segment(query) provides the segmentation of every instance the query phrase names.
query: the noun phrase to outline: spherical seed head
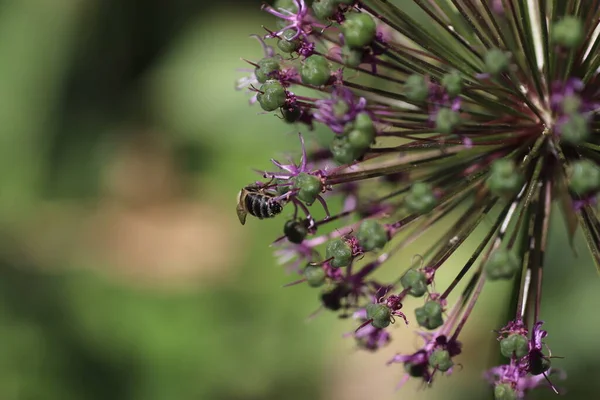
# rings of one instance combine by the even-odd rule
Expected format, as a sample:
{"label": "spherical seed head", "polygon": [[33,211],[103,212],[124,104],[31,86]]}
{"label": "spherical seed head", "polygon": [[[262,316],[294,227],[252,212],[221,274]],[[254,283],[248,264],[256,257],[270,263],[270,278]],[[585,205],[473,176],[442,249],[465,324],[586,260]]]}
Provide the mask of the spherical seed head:
{"label": "spherical seed head", "polygon": [[316,86],[320,86],[326,84],[329,80],[331,76],[331,69],[329,63],[325,57],[318,55],[312,55],[305,59],[302,65],[300,73],[301,77],[303,83]]}
{"label": "spherical seed head", "polygon": [[559,128],[561,135],[561,140],[568,143],[576,145],[581,143],[588,139],[590,135],[590,132],[588,120],[582,115],[577,112],[566,117],[564,121],[559,124]]}
{"label": "spherical seed head", "polygon": [[338,2],[335,0],[315,0],[312,5],[313,12],[318,19],[324,20],[329,18],[333,16],[337,10],[338,6]]}
{"label": "spherical seed head", "polygon": [[449,108],[443,108],[438,111],[435,119],[435,123],[437,132],[444,134],[448,134],[452,132],[460,123],[460,114],[457,112]]}
{"label": "spherical seed head", "polygon": [[450,354],[447,350],[437,349],[429,356],[428,362],[431,367],[436,369],[442,372],[448,371],[454,364],[450,356]]}
{"label": "spherical seed head", "polygon": [[529,342],[526,336],[519,334],[511,334],[500,341],[501,354],[510,359],[513,355],[517,358],[521,358],[528,354],[529,348]]}
{"label": "spherical seed head", "polygon": [[356,235],[361,247],[364,251],[368,251],[377,250],[383,248],[390,238],[385,227],[380,223],[372,219],[364,221],[360,226]]}
{"label": "spherical seed head", "polygon": [[512,251],[505,249],[498,249],[493,251],[489,257],[485,266],[486,277],[491,280],[511,279],[520,267],[520,261],[517,255]]}
{"label": "spherical seed head", "polygon": [[297,38],[293,38],[297,33],[293,30],[287,30],[283,32],[283,33],[277,43],[278,48],[282,51],[286,53],[292,53],[296,51],[300,47],[301,41]]}
{"label": "spherical seed head", "polygon": [[404,88],[404,93],[407,98],[412,101],[417,102],[422,102],[426,100],[428,96],[429,90],[428,84],[423,76],[418,74],[414,74],[409,76],[406,80]]}
{"label": "spherical seed head", "polygon": [[287,97],[286,90],[281,84],[281,83],[275,80],[269,80],[259,88],[260,92],[257,94],[257,99],[263,110],[268,111],[273,111],[281,107],[285,104]]}
{"label": "spherical seed head", "polygon": [[285,223],[284,228],[284,234],[288,240],[292,243],[299,244],[305,239],[308,233],[307,227],[304,221],[294,220],[290,220]]}
{"label": "spherical seed head", "polygon": [[362,62],[364,55],[364,50],[360,48],[351,48],[347,46],[342,47],[342,57],[344,64],[352,68],[358,67]]}
{"label": "spherical seed head", "polygon": [[415,313],[416,319],[419,325],[427,329],[431,330],[436,329],[442,325],[443,325],[442,306],[438,302],[432,301],[427,301],[424,306],[415,309]]}
{"label": "spherical seed head", "polygon": [[424,295],[427,291],[427,282],[426,277],[424,273],[418,270],[413,268],[408,270],[401,278],[400,282],[404,289],[410,287],[409,294],[415,297],[420,297]]}
{"label": "spherical seed head", "polygon": [[503,72],[508,68],[509,64],[509,57],[507,53],[497,48],[494,48],[487,51],[484,56],[484,62],[486,71],[493,76],[497,75]]}
{"label": "spherical seed head", "polygon": [[565,16],[564,18],[554,24],[552,31],[552,41],[560,45],[569,48],[574,48],[580,45],[584,39],[583,24],[579,18],[572,16]]}
{"label": "spherical seed head", "polygon": [[327,244],[326,251],[326,258],[331,259],[330,264],[333,268],[345,267],[349,265],[352,259],[352,250],[350,246],[342,239],[336,239],[331,241]]}
{"label": "spherical seed head", "polygon": [[432,210],[437,203],[437,199],[430,184],[423,182],[417,182],[412,185],[405,198],[405,205],[408,211],[412,213],[426,213]]}
{"label": "spherical seed head", "polygon": [[497,384],[494,388],[494,400],[517,400],[518,396],[516,391],[510,384],[506,383]]}
{"label": "spherical seed head", "polygon": [[386,305],[382,304],[373,304],[373,303],[366,306],[367,315],[367,319],[372,319],[372,325],[377,328],[381,329],[386,327],[390,325],[391,319],[391,311]]}
{"label": "spherical seed head", "polygon": [[491,165],[491,171],[489,176],[486,181],[486,184],[492,194],[502,197],[510,198],[518,192],[523,184],[523,178],[521,172],[516,167],[513,161],[508,159],[496,159]]}
{"label": "spherical seed head", "polygon": [[273,77],[274,73],[280,70],[280,64],[275,58],[269,57],[268,58],[264,58],[258,61],[257,64],[258,65],[255,70],[255,75],[257,79],[260,83],[264,83]]}
{"label": "spherical seed head", "polygon": [[569,188],[575,193],[581,196],[595,192],[600,188],[600,168],[593,161],[586,159],[574,161],[571,165],[569,177]]}
{"label": "spherical seed head", "polygon": [[294,179],[294,188],[299,189],[297,193],[297,198],[303,201],[309,205],[313,203],[321,192],[323,188],[321,180],[317,177],[303,172],[297,175]]}
{"label": "spherical seed head", "polygon": [[354,146],[351,145],[347,135],[336,135],[332,140],[330,146],[330,150],[332,154],[334,161],[341,165],[348,164],[352,162],[356,159],[358,155]]}
{"label": "spherical seed head", "polygon": [[322,286],[325,282],[326,274],[325,270],[319,266],[308,266],[304,269],[303,273],[309,286],[314,287],[318,287]]}
{"label": "spherical seed head", "polygon": [[361,48],[370,44],[376,36],[376,24],[372,17],[366,13],[361,12],[361,13],[346,13],[346,19],[342,24],[342,30],[344,37],[345,44],[352,48]]}
{"label": "spherical seed head", "polygon": [[442,85],[450,96],[454,97],[459,95],[461,93],[463,85],[463,79],[461,75],[458,71],[453,71],[444,75],[442,79]]}

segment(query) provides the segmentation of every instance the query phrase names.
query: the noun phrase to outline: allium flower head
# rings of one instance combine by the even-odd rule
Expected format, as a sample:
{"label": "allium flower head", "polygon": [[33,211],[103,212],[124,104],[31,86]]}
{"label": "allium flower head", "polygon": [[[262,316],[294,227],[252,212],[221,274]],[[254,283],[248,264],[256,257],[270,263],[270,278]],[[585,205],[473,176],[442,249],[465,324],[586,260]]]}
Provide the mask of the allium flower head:
{"label": "allium flower head", "polygon": [[[600,121],[596,113],[600,108],[600,10],[595,2],[568,0],[525,1],[509,0],[396,0],[279,0],[262,8],[277,19],[260,34],[265,58],[251,61],[252,75],[243,80],[264,112],[273,112],[300,131],[322,125],[333,132],[329,146],[322,149],[300,137],[300,161],[286,164],[272,160],[277,170],[261,172],[264,180],[247,185],[245,201],[237,209],[260,218],[281,218],[282,234],[274,243],[281,261],[301,275],[296,282],[316,288],[321,307],[343,317],[354,316],[356,330],[350,334],[362,349],[381,351],[392,339],[391,325],[400,320],[396,333],[417,329],[426,344],[411,354],[397,354],[389,364],[403,363],[406,379],[418,379],[430,386],[437,375],[451,373],[463,346],[460,336],[484,288],[504,279],[515,283],[512,315],[498,331],[498,352],[506,362],[484,373],[498,400],[519,398],[540,385],[558,392],[550,377],[556,375],[541,319],[542,280],[551,212],[561,212],[571,226],[570,234],[581,228],[597,267],[600,263],[600,227],[595,206],[600,183]],[[468,240],[474,244],[469,258],[454,271],[455,277],[447,286],[435,281],[437,270],[456,268],[446,261]],[[421,238],[429,245],[419,256],[398,261],[390,258]],[[421,301],[413,313],[401,308],[408,295]],[[381,270],[396,271],[397,276],[387,282],[378,277]]]}

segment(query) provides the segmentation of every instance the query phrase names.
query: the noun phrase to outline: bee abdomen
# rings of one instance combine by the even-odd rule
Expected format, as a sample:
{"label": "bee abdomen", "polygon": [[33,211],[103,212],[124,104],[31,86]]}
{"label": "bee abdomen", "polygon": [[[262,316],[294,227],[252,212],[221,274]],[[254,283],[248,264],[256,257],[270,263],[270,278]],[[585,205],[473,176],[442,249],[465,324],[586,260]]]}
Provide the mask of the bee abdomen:
{"label": "bee abdomen", "polygon": [[274,200],[270,197],[263,194],[257,193],[249,193],[245,199],[245,204],[246,208],[250,214],[260,219],[273,217],[278,214],[282,211],[282,207],[279,202]]}

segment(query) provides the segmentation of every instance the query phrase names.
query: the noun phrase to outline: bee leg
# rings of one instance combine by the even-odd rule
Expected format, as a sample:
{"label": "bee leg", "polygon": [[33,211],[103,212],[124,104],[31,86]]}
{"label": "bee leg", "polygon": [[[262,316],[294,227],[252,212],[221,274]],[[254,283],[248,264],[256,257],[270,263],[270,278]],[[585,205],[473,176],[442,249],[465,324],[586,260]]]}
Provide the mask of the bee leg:
{"label": "bee leg", "polygon": [[310,212],[306,206],[301,202],[294,198],[293,200],[292,198],[293,204],[294,204],[301,208],[305,214],[309,222],[308,228],[309,230],[315,227],[316,223]]}
{"label": "bee leg", "polygon": [[321,203],[322,207],[323,207],[326,214],[325,220],[329,219],[331,216],[327,206],[326,202],[322,197],[320,194],[318,197],[317,195],[317,200]]}

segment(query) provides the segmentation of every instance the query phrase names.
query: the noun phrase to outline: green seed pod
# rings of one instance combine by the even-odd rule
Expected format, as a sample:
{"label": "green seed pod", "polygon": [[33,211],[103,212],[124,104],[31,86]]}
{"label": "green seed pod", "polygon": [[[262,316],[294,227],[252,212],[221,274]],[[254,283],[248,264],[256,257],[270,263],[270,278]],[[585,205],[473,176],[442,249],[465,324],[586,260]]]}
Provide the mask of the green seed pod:
{"label": "green seed pod", "polygon": [[321,192],[323,188],[321,180],[316,176],[305,173],[299,173],[294,179],[294,188],[299,189],[297,196],[298,199],[303,201],[307,204],[310,205],[315,201],[317,197]]}
{"label": "green seed pod", "polygon": [[273,111],[283,106],[287,99],[287,94],[284,87],[281,84],[281,83],[275,80],[269,80],[258,89],[263,93],[257,93],[257,99],[263,110],[268,111]]}
{"label": "green seed pod", "polygon": [[517,400],[518,396],[516,391],[510,384],[506,383],[497,384],[494,388],[494,400]]}
{"label": "green seed pod", "polygon": [[579,144],[587,140],[590,135],[589,123],[585,117],[580,114],[576,113],[568,116],[565,122],[560,125],[561,135],[561,141],[563,141],[575,145]]}
{"label": "green seed pod", "polygon": [[344,36],[345,44],[352,48],[361,48],[370,44],[376,36],[376,24],[372,17],[366,13],[361,12],[361,13],[346,13],[346,19],[342,24],[341,30]]}
{"label": "green seed pod", "polygon": [[414,364],[409,362],[405,362],[404,365],[405,371],[412,377],[423,377],[423,376],[426,371],[426,366],[422,364]]}
{"label": "green seed pod", "polygon": [[569,187],[571,191],[581,196],[600,190],[600,168],[592,161],[587,159],[583,159],[573,162],[570,167],[569,180]]}
{"label": "green seed pod", "polygon": [[331,259],[330,264],[333,268],[345,267],[349,265],[352,259],[352,250],[350,246],[342,239],[336,239],[327,243],[326,252],[326,258]]}
{"label": "green seed pod", "polygon": [[459,113],[448,108],[441,108],[436,115],[435,122],[436,129],[438,133],[445,134],[450,134],[461,122]]}
{"label": "green seed pod", "polygon": [[355,129],[348,132],[348,142],[352,148],[356,150],[357,153],[364,153],[368,149],[369,149],[374,140],[374,131],[368,131]]}
{"label": "green seed pod", "polygon": [[512,198],[520,189],[523,183],[523,178],[521,172],[516,167],[513,161],[508,159],[497,159],[492,162],[490,174],[485,183],[493,195],[506,198]]}
{"label": "green seed pod", "polygon": [[271,75],[275,72],[280,70],[280,65],[278,61],[274,58],[264,58],[257,62],[258,67],[255,70],[255,75],[257,79],[260,83],[264,83],[268,80],[271,79]]}
{"label": "green seed pod", "polygon": [[284,226],[284,234],[288,240],[292,243],[298,244],[302,242],[306,237],[308,233],[307,227],[304,221],[296,220],[288,220]]}
{"label": "green seed pod", "polygon": [[362,62],[364,55],[364,50],[362,49],[351,48],[345,45],[342,50],[342,59],[345,65],[353,68],[357,68]]}
{"label": "green seed pod", "polygon": [[490,255],[484,268],[488,279],[492,280],[511,279],[521,266],[520,260],[515,253],[506,249],[497,249]]}
{"label": "green seed pod", "polygon": [[372,319],[372,325],[376,328],[382,329],[390,325],[391,321],[391,311],[386,305],[382,304],[375,304],[371,303],[366,306],[367,315],[367,319]]}
{"label": "green seed pod", "polygon": [[289,123],[293,123],[297,121],[300,117],[302,113],[301,109],[298,105],[294,104],[294,105],[285,106],[281,108],[282,115],[285,121]]}
{"label": "green seed pod", "polygon": [[364,251],[377,250],[383,248],[389,239],[387,230],[384,226],[375,220],[371,219],[367,219],[361,224],[356,235],[360,245]]}
{"label": "green seed pod", "polygon": [[277,43],[278,48],[282,51],[286,53],[292,53],[298,49],[301,45],[301,41],[297,38],[293,39],[291,38],[296,34],[296,30],[287,30],[283,32],[283,33]]}
{"label": "green seed pod", "polygon": [[404,289],[410,287],[409,294],[415,297],[420,297],[424,295],[427,291],[427,282],[426,277],[424,273],[418,270],[413,268],[408,270],[401,278],[400,282]]}
{"label": "green seed pod", "polygon": [[580,45],[584,39],[583,23],[577,17],[571,16],[565,16],[565,17],[553,25],[551,34],[553,42],[568,48],[574,48]]}
{"label": "green seed pod", "polygon": [[341,165],[348,164],[352,163],[356,159],[358,155],[355,147],[351,145],[347,136],[345,135],[336,135],[333,139],[330,145],[330,150],[332,154],[334,161]]}
{"label": "green seed pod", "polygon": [[463,85],[463,79],[461,75],[458,71],[453,71],[444,75],[441,82],[443,87],[445,88],[448,94],[452,97],[456,97],[461,93]]}
{"label": "green seed pod", "polygon": [[325,282],[326,275],[325,271],[322,267],[318,266],[309,266],[304,269],[303,273],[309,286],[314,287],[318,287],[322,286]]}
{"label": "green seed pod", "polygon": [[312,5],[313,12],[318,19],[324,20],[329,18],[333,16],[337,10],[338,4],[336,0],[315,0]]}
{"label": "green seed pod", "polygon": [[410,100],[414,102],[422,102],[426,100],[428,96],[429,90],[428,84],[423,76],[418,74],[414,74],[409,76],[406,80],[404,88],[404,92],[406,97]]}
{"label": "green seed pod", "polygon": [[523,357],[528,354],[529,346],[529,342],[526,336],[519,334],[511,334],[500,341],[500,347],[502,355],[510,359],[513,355],[518,359]]}
{"label": "green seed pod", "polygon": [[423,327],[427,329],[432,330],[437,328],[443,325],[442,306],[438,303],[434,301],[427,301],[424,306],[415,309],[415,313],[418,324]]}
{"label": "green seed pod", "polygon": [[312,55],[305,59],[301,67],[301,71],[300,71],[302,83],[317,86],[325,85],[329,80],[331,75],[331,71],[329,63],[325,57],[318,55]]}
{"label": "green seed pod", "polygon": [[496,48],[493,48],[486,52],[484,56],[485,71],[494,76],[495,76],[503,72],[508,68],[509,64],[509,59],[508,54],[501,50]]}
{"label": "green seed pod", "polygon": [[354,129],[362,130],[366,131],[369,130],[375,132],[375,128],[372,120],[368,113],[364,112],[360,112],[355,118],[354,125]]}
{"label": "green seed pod", "polygon": [[428,362],[431,367],[436,369],[442,372],[448,371],[454,364],[452,360],[448,351],[440,349],[436,349],[429,357]]}
{"label": "green seed pod", "polygon": [[575,95],[571,95],[569,96],[565,96],[563,100],[562,101],[561,105],[563,113],[568,114],[574,114],[578,112],[581,106],[582,102],[581,98],[579,96]]}
{"label": "green seed pod", "polygon": [[404,203],[408,211],[412,213],[426,213],[432,210],[437,203],[437,199],[434,194],[432,186],[430,184],[422,182],[418,182],[413,184],[405,198]]}

